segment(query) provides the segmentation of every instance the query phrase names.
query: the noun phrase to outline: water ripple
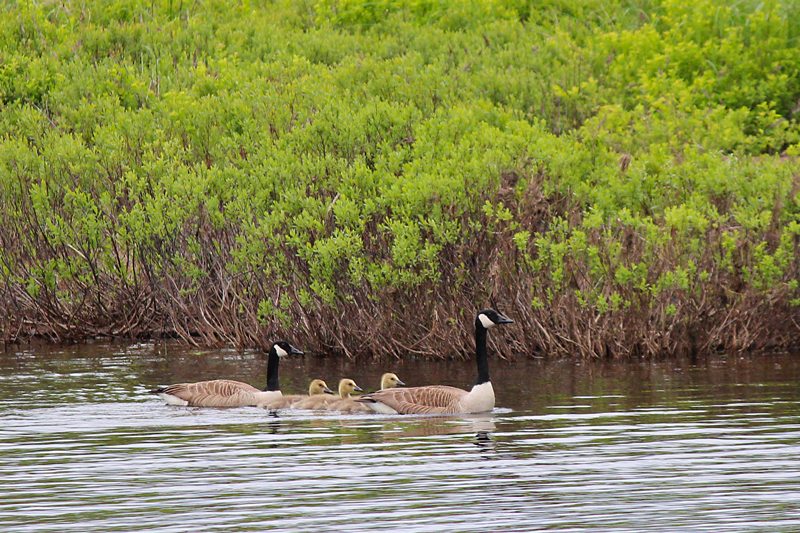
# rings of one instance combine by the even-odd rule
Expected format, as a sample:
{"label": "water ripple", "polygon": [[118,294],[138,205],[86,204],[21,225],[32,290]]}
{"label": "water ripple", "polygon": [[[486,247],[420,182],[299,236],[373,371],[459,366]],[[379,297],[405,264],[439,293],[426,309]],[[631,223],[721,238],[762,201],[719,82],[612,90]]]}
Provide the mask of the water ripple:
{"label": "water ripple", "polygon": [[[603,391],[592,381],[570,393],[543,393],[554,378],[546,375],[527,397],[514,396],[514,408],[501,408],[483,416],[415,417],[323,414],[255,409],[197,409],[166,406],[149,395],[130,367],[151,348],[148,344],[116,349],[120,355],[89,359],[65,357],[47,364],[27,356],[4,368],[0,407],[0,468],[4,488],[0,504],[0,531],[18,532],[199,531],[433,531],[692,532],[787,532],[800,530],[800,396],[794,383],[799,373],[788,359],[774,375],[762,369],[762,383],[704,381],[706,375],[669,375],[676,387],[636,388],[622,377],[603,376]],[[589,377],[565,376],[571,387]],[[242,360],[227,352],[220,355],[221,361]]]}

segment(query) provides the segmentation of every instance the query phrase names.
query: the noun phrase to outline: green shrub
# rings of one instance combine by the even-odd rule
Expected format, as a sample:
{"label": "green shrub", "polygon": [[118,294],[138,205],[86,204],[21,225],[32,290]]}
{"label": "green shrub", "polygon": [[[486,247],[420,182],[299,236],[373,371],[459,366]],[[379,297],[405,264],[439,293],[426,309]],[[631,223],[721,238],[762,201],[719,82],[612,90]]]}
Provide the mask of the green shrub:
{"label": "green shrub", "polygon": [[0,260],[3,338],[177,335],[192,343],[264,344],[277,335],[314,349],[357,354],[450,354],[470,351],[469,323],[476,308],[494,304],[515,318],[520,326],[507,332],[514,349],[528,353],[599,355],[682,353],[786,347],[795,336],[798,301],[799,164],[800,14],[794,4],[738,2],[629,2],[411,1],[149,2],[130,0],[51,3],[19,2],[0,10]]}

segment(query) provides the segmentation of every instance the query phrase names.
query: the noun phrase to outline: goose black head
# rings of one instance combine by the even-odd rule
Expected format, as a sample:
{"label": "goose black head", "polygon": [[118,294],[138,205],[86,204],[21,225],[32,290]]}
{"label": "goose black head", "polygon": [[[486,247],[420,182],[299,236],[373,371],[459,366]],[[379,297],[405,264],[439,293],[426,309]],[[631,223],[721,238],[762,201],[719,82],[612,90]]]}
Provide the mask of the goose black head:
{"label": "goose black head", "polygon": [[304,352],[294,347],[285,341],[278,341],[273,344],[272,348],[279,357],[284,357],[291,354],[294,355],[303,355]]}
{"label": "goose black head", "polygon": [[492,309],[484,309],[478,313],[476,320],[476,326],[479,325],[486,329],[502,324],[509,324],[515,322]]}

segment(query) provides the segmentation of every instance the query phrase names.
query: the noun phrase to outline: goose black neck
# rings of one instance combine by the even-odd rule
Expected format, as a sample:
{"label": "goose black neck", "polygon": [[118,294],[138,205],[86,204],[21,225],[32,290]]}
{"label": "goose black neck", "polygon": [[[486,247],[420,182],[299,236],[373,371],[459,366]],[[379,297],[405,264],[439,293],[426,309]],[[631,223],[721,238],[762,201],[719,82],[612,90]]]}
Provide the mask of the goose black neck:
{"label": "goose black neck", "polygon": [[487,330],[480,322],[476,322],[476,330],[475,334],[476,348],[476,359],[478,372],[478,376],[475,385],[479,385],[490,381],[489,375],[487,350],[486,346],[487,342]]}
{"label": "goose black neck", "polygon": [[280,391],[279,385],[278,374],[279,363],[280,359],[274,347],[272,347],[269,353],[267,365],[267,385],[264,391]]}

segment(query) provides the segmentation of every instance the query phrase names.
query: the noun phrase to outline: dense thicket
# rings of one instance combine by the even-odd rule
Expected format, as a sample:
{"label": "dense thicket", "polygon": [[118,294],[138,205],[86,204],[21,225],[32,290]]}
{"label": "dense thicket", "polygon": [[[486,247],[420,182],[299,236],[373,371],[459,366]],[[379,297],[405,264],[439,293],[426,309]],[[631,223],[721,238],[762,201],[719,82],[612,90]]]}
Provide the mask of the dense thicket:
{"label": "dense thicket", "polygon": [[547,2],[440,0],[357,1],[103,0],[40,2],[22,0],[0,7],[0,332],[6,342],[37,335],[66,341],[100,336],[176,335],[195,343],[255,346],[282,336],[307,350],[333,351],[355,356],[422,354],[444,356],[470,351],[474,311],[492,305],[517,321],[494,340],[508,353],[593,356],[646,355],[775,349],[791,346],[799,331],[800,203],[800,4],[753,1],[553,0]]}

